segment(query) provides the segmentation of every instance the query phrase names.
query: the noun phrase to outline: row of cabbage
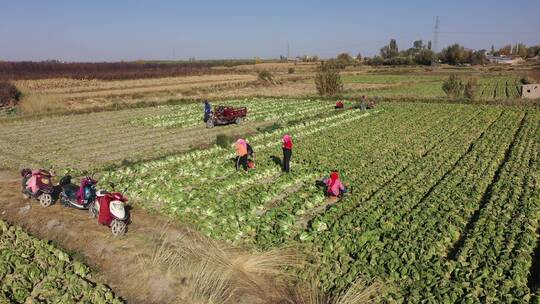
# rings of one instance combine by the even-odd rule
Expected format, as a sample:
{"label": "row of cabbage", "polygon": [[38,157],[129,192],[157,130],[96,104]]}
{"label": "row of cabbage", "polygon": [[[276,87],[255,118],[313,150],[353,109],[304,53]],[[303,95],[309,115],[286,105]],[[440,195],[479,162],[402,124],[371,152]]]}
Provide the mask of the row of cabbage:
{"label": "row of cabbage", "polygon": [[73,259],[66,253],[48,242],[32,237],[19,227],[10,225],[0,220],[0,303],[86,303],[105,304],[124,303],[109,288],[96,280],[89,267],[80,262]]}
{"label": "row of cabbage", "polygon": [[[301,119],[327,112],[331,109],[332,105],[328,101],[318,100],[300,100],[276,98],[267,98],[263,99],[253,98],[248,99],[243,99],[224,101],[218,101],[211,104],[214,106],[225,105],[237,107],[244,106],[248,108],[248,115],[246,119],[252,121],[260,121],[273,120],[284,121]],[[160,106],[160,112],[166,112],[163,114],[154,115],[130,121],[131,124],[142,125],[155,128],[162,127],[191,127],[202,124],[203,112],[202,104],[198,104]]]}
{"label": "row of cabbage", "polygon": [[540,151],[540,114],[529,114],[523,119],[521,127],[509,152],[508,160],[501,169],[497,180],[490,190],[489,199],[479,213],[478,219],[469,233],[465,235],[463,245],[456,254],[456,262],[452,269],[451,280],[455,283],[450,288],[454,295],[468,294],[460,299],[481,302],[503,301],[509,303],[528,303],[531,298],[528,282],[534,249],[537,245],[537,231],[540,221],[540,173],[537,155]]}
{"label": "row of cabbage", "polygon": [[498,78],[488,79],[482,82],[478,93],[478,97],[485,100],[498,99],[518,98],[521,94],[521,84],[519,79],[511,77],[500,77]]}

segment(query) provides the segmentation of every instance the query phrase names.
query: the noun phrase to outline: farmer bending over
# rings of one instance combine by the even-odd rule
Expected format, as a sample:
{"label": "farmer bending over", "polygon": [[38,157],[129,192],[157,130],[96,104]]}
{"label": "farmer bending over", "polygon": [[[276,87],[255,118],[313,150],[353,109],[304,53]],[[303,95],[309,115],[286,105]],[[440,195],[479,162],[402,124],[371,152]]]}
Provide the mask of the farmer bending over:
{"label": "farmer bending over", "polygon": [[248,150],[247,146],[248,146],[247,142],[243,139],[239,138],[235,144],[236,152],[237,156],[236,159],[236,170],[238,170],[240,166],[241,165],[245,172],[246,170],[247,172],[248,164]]}

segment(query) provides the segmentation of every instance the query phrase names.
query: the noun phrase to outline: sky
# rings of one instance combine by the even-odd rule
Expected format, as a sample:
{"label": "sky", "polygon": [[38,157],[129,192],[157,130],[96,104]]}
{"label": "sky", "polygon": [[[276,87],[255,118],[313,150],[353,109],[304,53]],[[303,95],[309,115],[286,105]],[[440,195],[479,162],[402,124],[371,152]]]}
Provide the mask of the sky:
{"label": "sky", "polygon": [[414,40],[433,40],[436,15],[440,18],[439,49],[456,42],[473,49],[489,49],[493,43],[497,49],[508,43],[540,44],[540,0],[525,0],[517,2],[493,0],[399,1],[322,1],[316,0],[230,1],[114,0],[0,0],[0,60],[14,61],[55,59],[69,61],[169,60],[178,59],[276,58],[287,53],[288,44],[291,56],[311,54],[326,58],[332,57],[342,52],[347,52],[354,56],[360,52],[363,56],[374,56],[393,37],[401,50],[411,47]]}

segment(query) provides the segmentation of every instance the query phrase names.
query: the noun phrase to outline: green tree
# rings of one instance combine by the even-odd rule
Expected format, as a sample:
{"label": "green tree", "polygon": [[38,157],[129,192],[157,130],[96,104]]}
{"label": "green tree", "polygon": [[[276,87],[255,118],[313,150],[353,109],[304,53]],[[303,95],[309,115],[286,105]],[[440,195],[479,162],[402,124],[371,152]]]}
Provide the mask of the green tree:
{"label": "green tree", "polygon": [[320,66],[317,69],[317,73],[315,77],[315,83],[318,93],[323,96],[338,96],[342,93],[343,89],[343,85],[339,71],[339,69],[335,67],[335,65],[322,62]]}
{"label": "green tree", "polygon": [[484,50],[480,50],[472,53],[471,60],[471,64],[476,65],[482,65],[487,63],[486,55],[486,51]]}
{"label": "green tree", "polygon": [[455,74],[451,74],[447,80],[443,82],[442,87],[443,91],[447,94],[447,96],[455,98],[459,98],[463,93],[464,86],[461,80]]}
{"label": "green tree", "polygon": [[499,54],[504,55],[511,55],[512,51],[512,47],[511,44],[507,44],[509,45],[505,45],[503,48],[499,49]]}
{"label": "green tree", "polygon": [[417,53],[414,57],[414,61],[416,64],[423,65],[430,65],[434,59],[434,54],[431,50],[427,49],[422,49],[421,51]]}
{"label": "green tree", "polygon": [[521,43],[518,43],[516,47],[516,53],[513,53],[516,55],[525,59],[528,57],[528,50],[525,44]]}
{"label": "green tree", "polygon": [[396,40],[395,39],[391,39],[389,44],[380,49],[380,56],[385,59],[389,58],[393,58],[398,56],[399,54],[399,52]]}
{"label": "green tree", "polygon": [[427,48],[428,50],[432,50],[432,42],[430,41],[428,41]]}
{"label": "green tree", "polygon": [[396,52],[400,51],[398,49],[397,43],[395,39],[391,39],[389,45],[390,50]]}
{"label": "green tree", "polygon": [[354,63],[354,59],[347,53],[340,53],[336,58],[336,59],[340,64],[343,67],[345,67]]}
{"label": "green tree", "polygon": [[532,46],[527,49],[527,58],[531,58],[536,56],[539,55],[540,50],[540,46]]}
{"label": "green tree", "polygon": [[413,42],[413,47],[416,49],[423,49],[425,47],[422,40],[418,40]]}
{"label": "green tree", "polygon": [[446,48],[441,51],[441,56],[444,62],[454,65],[458,64],[462,62],[463,54],[463,46],[462,48],[459,44],[455,44]]}

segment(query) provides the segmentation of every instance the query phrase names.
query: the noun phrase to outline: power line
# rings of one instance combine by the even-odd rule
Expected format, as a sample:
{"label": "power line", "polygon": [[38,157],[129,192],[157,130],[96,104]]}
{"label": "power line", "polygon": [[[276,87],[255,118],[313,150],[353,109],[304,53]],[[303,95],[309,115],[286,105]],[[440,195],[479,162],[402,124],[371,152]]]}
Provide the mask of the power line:
{"label": "power line", "polygon": [[469,34],[476,35],[495,34],[513,35],[516,34],[537,34],[533,32],[511,32],[491,31],[477,31],[479,32],[471,31],[444,31],[438,33],[445,34]]}

